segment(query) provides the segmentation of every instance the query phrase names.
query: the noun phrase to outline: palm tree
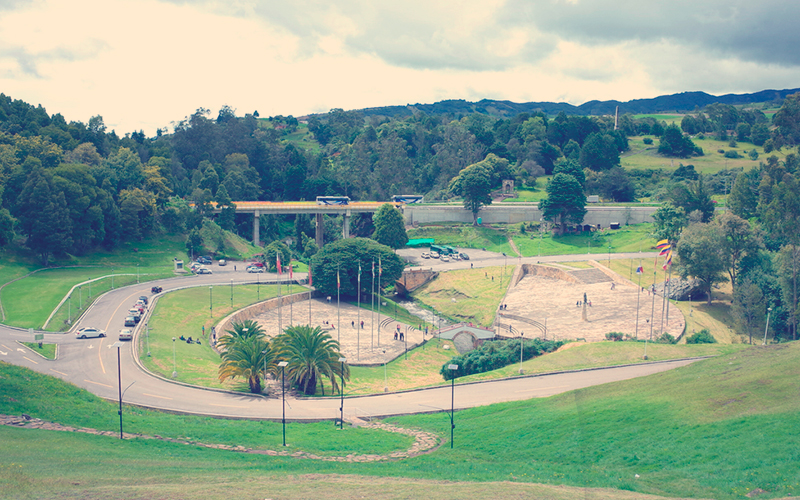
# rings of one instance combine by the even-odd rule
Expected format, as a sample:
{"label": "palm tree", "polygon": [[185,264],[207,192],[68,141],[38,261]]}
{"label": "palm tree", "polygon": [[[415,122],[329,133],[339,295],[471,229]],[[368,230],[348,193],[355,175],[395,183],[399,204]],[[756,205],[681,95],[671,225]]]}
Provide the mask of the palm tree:
{"label": "palm tree", "polygon": [[260,393],[262,389],[261,382],[262,375],[266,381],[266,373],[274,373],[276,365],[276,356],[268,341],[263,336],[253,335],[239,338],[233,342],[229,342],[225,351],[221,353],[222,361],[219,368],[219,379],[221,383],[230,378],[241,377],[247,379],[249,387],[251,393]]}
{"label": "palm tree", "polygon": [[262,338],[266,335],[263,329],[256,321],[250,320],[245,320],[244,322],[238,323],[233,323],[232,330],[226,330],[226,335],[221,335],[217,343],[220,350],[227,350],[229,346],[245,338],[252,337],[257,337]]}
{"label": "palm tree", "polygon": [[[276,338],[274,342],[278,358],[287,361],[287,373],[292,383],[297,385],[307,395],[313,395],[316,391],[318,380],[326,376],[331,382],[333,393],[338,389],[337,378],[342,376],[342,365],[338,360],[341,356],[338,342],[332,339],[328,333],[323,332],[321,327],[305,326],[288,326],[281,335]],[[349,378],[349,367],[344,365],[344,379]],[[325,391],[323,382],[322,387],[323,396]]]}

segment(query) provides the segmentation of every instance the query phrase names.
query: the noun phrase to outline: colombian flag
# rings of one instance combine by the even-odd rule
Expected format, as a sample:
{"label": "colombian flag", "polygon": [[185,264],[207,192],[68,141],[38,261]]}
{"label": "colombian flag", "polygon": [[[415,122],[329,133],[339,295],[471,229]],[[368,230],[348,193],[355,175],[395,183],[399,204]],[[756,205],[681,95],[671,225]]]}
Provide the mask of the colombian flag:
{"label": "colombian flag", "polygon": [[281,268],[280,253],[276,254],[276,262],[277,272],[280,277],[281,273]]}
{"label": "colombian flag", "polygon": [[311,266],[309,264],[308,271],[308,282],[309,286],[313,286],[313,282]]}
{"label": "colombian flag", "polygon": [[662,249],[670,247],[670,243],[668,239],[666,239],[659,241],[656,245],[656,249],[662,250]]}

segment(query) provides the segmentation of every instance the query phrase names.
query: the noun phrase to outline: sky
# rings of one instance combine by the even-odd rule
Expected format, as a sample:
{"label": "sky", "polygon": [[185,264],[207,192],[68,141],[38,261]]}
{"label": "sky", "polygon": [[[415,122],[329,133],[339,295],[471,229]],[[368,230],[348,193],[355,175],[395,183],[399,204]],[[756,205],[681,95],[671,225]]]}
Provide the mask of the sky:
{"label": "sky", "polygon": [[271,1],[243,0],[0,0],[0,93],[63,115],[67,121],[87,121],[98,114],[119,135],[141,130],[149,137],[194,113],[198,108],[210,109],[212,118],[226,104],[240,116],[257,111],[261,117],[326,112],[333,108],[349,109],[434,102],[447,99],[569,102],[576,105],[591,100],[630,100],[688,91],[704,91],[716,95],[800,87],[800,2],[783,0],[542,0],[401,0]]}

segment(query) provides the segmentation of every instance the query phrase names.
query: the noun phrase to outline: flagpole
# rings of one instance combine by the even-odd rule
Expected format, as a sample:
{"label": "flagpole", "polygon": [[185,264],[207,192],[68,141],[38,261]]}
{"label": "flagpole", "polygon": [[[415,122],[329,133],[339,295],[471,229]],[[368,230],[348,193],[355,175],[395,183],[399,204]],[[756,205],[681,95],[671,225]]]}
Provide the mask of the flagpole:
{"label": "flagpole", "polygon": [[652,340],[652,336],[654,319],[655,294],[655,283],[657,279],[657,255],[654,261],[654,280],[651,289],[653,297],[652,300],[650,324],[650,328],[649,339]]}
{"label": "flagpole", "polygon": [[373,258],[372,265],[372,271],[371,294],[371,350],[374,350],[374,301],[375,297],[374,296],[375,275],[374,262]]}
{"label": "flagpole", "polygon": [[340,320],[340,281],[339,266],[337,263],[337,341],[341,347],[340,338],[341,327]]}
{"label": "flagpole", "polygon": [[281,266],[279,253],[277,259],[276,265],[277,264],[278,279],[279,303],[278,311],[279,329],[278,334],[282,333],[282,304],[281,273]]}
{"label": "flagpole", "polygon": [[309,317],[308,326],[311,327],[311,312],[312,292],[313,292],[311,288],[312,286],[313,280],[311,268],[311,263],[309,260],[308,269],[308,275],[309,297]]}
{"label": "flagpole", "polygon": [[639,277],[637,293],[637,308],[635,328],[635,339],[638,340],[638,328],[640,303],[641,289],[641,280],[643,272],[639,272],[639,268],[641,268],[641,259],[640,261],[640,265],[637,269],[637,273]]}
{"label": "flagpole", "polygon": [[358,312],[357,310],[357,322],[356,326],[357,330],[357,360],[361,361],[360,360],[360,331],[361,327],[360,316],[360,303],[361,281],[361,265],[359,260],[358,272],[357,301]]}
{"label": "flagpole", "polygon": [[667,265],[665,259],[664,270],[665,281],[664,288],[664,294],[662,298],[662,308],[660,324],[660,335],[664,333],[663,327],[664,325],[664,319],[665,305],[667,302],[667,288],[668,284],[667,279]]}
{"label": "flagpole", "polygon": [[[669,296],[669,290],[671,286],[671,279],[672,275],[671,266],[671,257],[670,255],[669,270],[669,278],[667,282],[667,289],[668,291],[667,295]],[[667,328],[669,325],[669,309],[670,303],[668,299],[667,301],[666,316],[666,322]]]}
{"label": "flagpole", "polygon": [[378,270],[379,272],[378,277],[379,277],[377,285],[378,303],[378,317],[377,340],[377,344],[380,348],[380,331],[381,321],[380,314],[381,300],[380,289],[382,273],[382,268],[380,256],[379,257],[379,265]]}
{"label": "flagpole", "polygon": [[[292,259],[290,257],[290,298],[292,294],[293,276],[292,263]],[[293,300],[290,300],[290,326],[293,326]]]}

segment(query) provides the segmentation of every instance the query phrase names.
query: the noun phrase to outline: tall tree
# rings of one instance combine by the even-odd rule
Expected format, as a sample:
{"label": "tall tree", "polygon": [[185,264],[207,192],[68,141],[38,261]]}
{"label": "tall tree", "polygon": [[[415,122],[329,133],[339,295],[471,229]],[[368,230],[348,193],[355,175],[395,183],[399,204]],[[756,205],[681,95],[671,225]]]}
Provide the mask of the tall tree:
{"label": "tall tree", "polygon": [[403,216],[393,205],[387,203],[381,206],[373,217],[373,222],[375,227],[375,231],[371,238],[377,242],[395,249],[405,246],[408,241]]}
{"label": "tall tree", "polygon": [[457,176],[453,178],[450,182],[449,188],[451,192],[463,198],[464,207],[472,212],[473,216],[473,225],[477,226],[477,214],[483,206],[490,205],[492,201],[490,195],[492,187],[492,180],[493,174],[498,163],[503,163],[508,164],[507,160],[501,159],[495,155],[490,153],[485,160],[471,165],[461,170]]}
{"label": "tall tree", "polygon": [[315,395],[318,384],[321,385],[323,396],[325,392],[325,383],[319,384],[326,377],[331,383],[331,392],[335,393],[338,387],[338,378],[349,379],[349,366],[345,364],[342,372],[342,365],[338,360],[341,356],[339,343],[332,338],[318,326],[314,327],[297,325],[288,327],[274,341],[280,359],[287,362],[286,372],[292,384],[297,386],[307,395]]}
{"label": "tall tree", "polygon": [[553,176],[546,186],[547,197],[539,203],[539,208],[542,212],[544,218],[560,225],[560,233],[564,234],[567,224],[581,224],[586,213],[586,196],[580,183],[572,175],[560,173]]}
{"label": "tall tree", "polygon": [[677,252],[678,258],[676,267],[683,278],[694,277],[700,280],[707,295],[707,303],[711,305],[713,286],[726,280],[725,272],[729,267],[729,259],[723,250],[725,246],[725,238],[719,226],[714,224],[698,223],[689,226],[683,231],[677,245]]}
{"label": "tall tree", "polygon": [[713,223],[718,226],[724,239],[724,245],[723,250],[726,256],[725,262],[728,264],[728,273],[734,293],[735,293],[737,284],[737,273],[741,260],[747,255],[758,251],[762,244],[757,232],[753,229],[747,221],[729,211],[725,211],[716,218]]}

